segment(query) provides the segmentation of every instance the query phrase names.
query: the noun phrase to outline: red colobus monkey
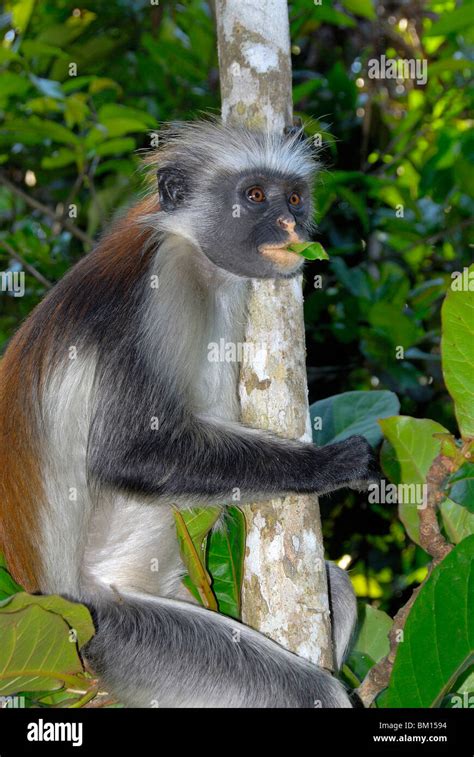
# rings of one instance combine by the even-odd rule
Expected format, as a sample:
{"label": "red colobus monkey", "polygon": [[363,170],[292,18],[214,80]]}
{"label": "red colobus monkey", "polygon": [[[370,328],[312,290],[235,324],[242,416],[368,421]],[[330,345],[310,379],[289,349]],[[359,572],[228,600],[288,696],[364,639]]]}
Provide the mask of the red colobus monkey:
{"label": "red colobus monkey", "polygon": [[[173,506],[230,504],[234,486],[240,489],[242,502],[300,492],[325,492],[370,481],[376,476],[369,444],[360,436],[321,448],[250,429],[238,424],[237,363],[208,361],[209,342],[243,342],[248,279],[290,277],[300,270],[303,259],[286,249],[291,242],[307,240],[311,229],[311,184],[315,168],[309,145],[298,135],[278,136],[204,122],[178,126],[152,158],[158,170],[158,193],[137,204],[108,231],[97,246],[58,283],[14,337],[0,366],[1,542],[14,577],[32,592],[57,593],[88,605],[98,631],[85,650],[86,659],[110,690],[127,706],[312,707],[316,699],[325,707],[351,707],[343,686],[329,674],[242,625],[239,644],[233,641],[234,621],[184,601],[180,586],[184,571],[175,534]],[[355,601],[346,574],[333,566],[328,569],[337,659],[340,663],[354,623]],[[158,557],[159,571],[150,570]]]}

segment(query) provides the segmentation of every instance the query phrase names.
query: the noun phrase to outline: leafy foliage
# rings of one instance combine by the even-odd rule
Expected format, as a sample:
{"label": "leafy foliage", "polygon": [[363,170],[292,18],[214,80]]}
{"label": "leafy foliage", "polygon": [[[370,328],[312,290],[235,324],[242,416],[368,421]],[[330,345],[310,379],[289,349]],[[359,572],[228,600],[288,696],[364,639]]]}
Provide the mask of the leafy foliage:
{"label": "leafy foliage", "polygon": [[472,590],[474,557],[474,534],[461,542],[434,570],[422,588],[408,617],[404,632],[404,638],[399,647],[389,687],[383,699],[384,707],[434,707],[439,706],[445,693],[449,691],[464,671],[474,664],[474,594]]}
{"label": "leafy foliage", "polygon": [[389,648],[388,635],[392,626],[392,619],[385,613],[367,604],[359,606],[359,612],[357,634],[350,655],[343,672],[350,671],[348,683],[359,685],[365,677],[372,666],[388,654]]}
{"label": "leafy foliage", "polygon": [[380,442],[382,436],[378,423],[379,419],[389,416],[397,412],[400,406],[398,399],[393,393],[386,391],[355,391],[339,394],[319,401],[310,406],[310,410],[313,432],[313,441],[319,446],[332,442],[342,441],[353,435],[358,434],[364,435],[374,447]]}
{"label": "leafy foliage", "polygon": [[453,284],[446,298],[442,313],[444,326],[442,347],[445,358],[443,369],[446,385],[456,404],[456,414],[461,434],[466,437],[474,436],[474,417],[472,411],[474,404],[474,388],[473,384],[474,366],[474,296],[468,296],[470,291],[474,291],[474,286],[467,292]]}
{"label": "leafy foliage", "polygon": [[70,688],[78,688],[85,691],[92,686],[85,673],[79,650],[93,635],[94,627],[88,610],[82,605],[70,602],[59,596],[34,596],[21,591],[10,596],[0,604],[0,633],[2,640],[0,652],[0,696],[6,696],[20,692],[55,692]]}

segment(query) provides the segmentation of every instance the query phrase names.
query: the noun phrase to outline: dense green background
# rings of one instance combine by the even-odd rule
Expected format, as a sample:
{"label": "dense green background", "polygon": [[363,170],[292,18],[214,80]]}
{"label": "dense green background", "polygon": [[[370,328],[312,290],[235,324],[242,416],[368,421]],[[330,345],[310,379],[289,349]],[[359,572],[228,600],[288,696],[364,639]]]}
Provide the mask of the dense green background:
{"label": "dense green background", "polygon": [[[322,169],[316,193],[318,237],[330,254],[331,262],[308,264],[306,280],[306,317],[311,401],[352,389],[389,389],[397,393],[404,414],[437,420],[454,433],[456,426],[441,375],[439,355],[440,305],[453,271],[461,271],[472,259],[469,236],[472,214],[474,138],[468,109],[472,68],[468,50],[474,39],[474,6],[443,2],[388,2],[376,7],[368,0],[347,0],[315,6],[307,0],[291,2],[295,113],[308,120],[309,133],[323,132]],[[0,170],[3,177],[62,217],[66,204],[77,203],[78,216],[72,223],[94,238],[116,212],[144,190],[138,150],[150,146],[150,133],[160,121],[195,118],[199,111],[219,111],[219,88],[214,26],[210,4],[196,0],[151,5],[145,0],[90,2],[78,7],[68,0],[7,2],[7,12],[1,18],[3,44],[0,48]],[[410,586],[424,575],[425,553],[409,541],[393,506],[368,505],[366,497],[348,494],[323,501],[327,550],[333,560],[349,553],[358,593],[389,612],[399,607]],[[0,270],[20,268],[8,251],[14,249],[50,282],[55,282],[84,252],[84,243],[41,210],[33,210],[19,194],[0,184]],[[428,59],[428,85],[367,78],[367,60],[380,56]],[[22,299],[1,293],[0,345],[3,349],[14,330],[45,293],[45,287],[28,273],[26,295]],[[324,289],[314,291],[313,275],[324,274]],[[405,360],[396,359],[395,347],[405,348]],[[77,63],[77,76],[69,76],[69,63]],[[395,215],[401,203],[404,217]]]}

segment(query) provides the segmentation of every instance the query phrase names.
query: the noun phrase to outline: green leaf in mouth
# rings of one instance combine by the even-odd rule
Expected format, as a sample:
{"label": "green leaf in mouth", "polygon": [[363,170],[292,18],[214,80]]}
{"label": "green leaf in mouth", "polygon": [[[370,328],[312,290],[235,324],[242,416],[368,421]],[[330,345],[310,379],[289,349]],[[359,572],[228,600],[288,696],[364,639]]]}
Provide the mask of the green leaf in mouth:
{"label": "green leaf in mouth", "polygon": [[305,242],[301,243],[290,244],[287,249],[300,255],[309,260],[329,260],[329,257],[327,253],[319,242]]}

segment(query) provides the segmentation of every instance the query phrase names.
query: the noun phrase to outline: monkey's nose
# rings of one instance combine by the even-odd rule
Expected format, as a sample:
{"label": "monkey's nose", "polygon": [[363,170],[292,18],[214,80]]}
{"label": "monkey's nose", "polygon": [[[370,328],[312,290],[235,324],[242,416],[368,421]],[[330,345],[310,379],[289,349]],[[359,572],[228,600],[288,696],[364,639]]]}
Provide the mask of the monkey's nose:
{"label": "monkey's nose", "polygon": [[277,220],[277,224],[283,229],[290,233],[294,231],[296,222],[292,219],[283,217],[279,217]]}

